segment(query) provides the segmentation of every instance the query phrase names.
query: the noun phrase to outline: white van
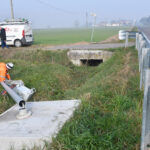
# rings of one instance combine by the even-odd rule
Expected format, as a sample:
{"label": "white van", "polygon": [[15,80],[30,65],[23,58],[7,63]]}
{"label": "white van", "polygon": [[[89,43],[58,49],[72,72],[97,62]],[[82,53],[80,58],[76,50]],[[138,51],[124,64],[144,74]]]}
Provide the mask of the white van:
{"label": "white van", "polygon": [[[29,21],[7,21],[5,22],[0,22],[0,28],[4,28],[6,32],[6,44],[9,45],[14,45],[16,47],[20,47],[24,45],[31,45],[33,42],[33,37],[32,30],[28,22]],[[1,46],[1,42],[0,40],[0,44]]]}

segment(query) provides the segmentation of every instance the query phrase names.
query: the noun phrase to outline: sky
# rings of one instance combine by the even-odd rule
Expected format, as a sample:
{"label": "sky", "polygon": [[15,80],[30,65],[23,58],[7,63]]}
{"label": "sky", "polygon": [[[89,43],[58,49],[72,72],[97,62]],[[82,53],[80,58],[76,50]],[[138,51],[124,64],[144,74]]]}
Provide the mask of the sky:
{"label": "sky", "polygon": [[[142,17],[145,17],[150,16],[150,0],[11,0],[13,1],[13,5],[14,13],[15,18],[25,18],[29,20],[32,24],[33,28],[55,28],[74,27],[76,22],[79,26],[84,26],[86,23],[86,13],[88,17],[88,22],[93,22],[93,16],[91,16],[91,13],[95,13],[97,16],[97,23],[101,21],[108,21],[121,19],[134,20],[138,20]],[[0,8],[0,21],[3,21],[5,19],[10,19],[11,17],[10,0],[0,0],[1,3]]]}

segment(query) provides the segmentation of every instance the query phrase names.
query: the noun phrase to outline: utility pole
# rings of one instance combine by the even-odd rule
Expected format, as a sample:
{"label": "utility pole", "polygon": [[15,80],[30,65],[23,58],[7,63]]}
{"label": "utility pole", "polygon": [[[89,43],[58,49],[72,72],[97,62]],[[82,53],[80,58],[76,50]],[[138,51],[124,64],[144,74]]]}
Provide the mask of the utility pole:
{"label": "utility pole", "polygon": [[11,16],[12,22],[14,19],[14,13],[13,8],[13,4],[12,0],[10,0],[11,10]]}
{"label": "utility pole", "polygon": [[91,13],[91,17],[92,15],[94,17],[94,21],[92,27],[91,40],[91,42],[93,42],[94,30],[95,30],[96,22],[96,14],[95,13]]}

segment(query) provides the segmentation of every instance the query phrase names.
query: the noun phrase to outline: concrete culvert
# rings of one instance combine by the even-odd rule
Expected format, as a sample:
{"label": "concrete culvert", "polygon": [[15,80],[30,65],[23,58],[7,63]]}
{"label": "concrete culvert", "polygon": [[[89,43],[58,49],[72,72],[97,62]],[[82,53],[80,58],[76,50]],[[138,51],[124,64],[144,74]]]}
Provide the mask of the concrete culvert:
{"label": "concrete culvert", "polygon": [[67,55],[71,62],[75,65],[80,66],[84,64],[91,66],[97,66],[103,62],[104,62],[112,56],[112,52],[108,51],[98,50],[71,50],[69,51],[68,51]]}
{"label": "concrete culvert", "polygon": [[82,59],[80,60],[83,65],[93,66],[97,66],[101,64],[102,62],[103,64],[103,60],[102,59],[98,60],[90,59],[86,60],[88,59]]}

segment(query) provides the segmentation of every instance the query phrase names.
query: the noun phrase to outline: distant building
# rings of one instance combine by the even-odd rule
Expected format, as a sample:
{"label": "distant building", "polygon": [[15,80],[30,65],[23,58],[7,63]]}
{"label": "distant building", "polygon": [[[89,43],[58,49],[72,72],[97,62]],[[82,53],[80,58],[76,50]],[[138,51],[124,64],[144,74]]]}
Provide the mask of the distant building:
{"label": "distant building", "polygon": [[133,22],[132,20],[113,20],[109,22],[103,21],[98,24],[98,26],[109,27],[113,27],[126,26],[130,26],[134,23]]}

